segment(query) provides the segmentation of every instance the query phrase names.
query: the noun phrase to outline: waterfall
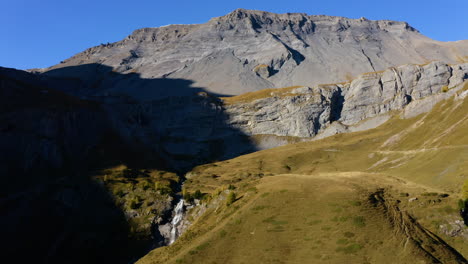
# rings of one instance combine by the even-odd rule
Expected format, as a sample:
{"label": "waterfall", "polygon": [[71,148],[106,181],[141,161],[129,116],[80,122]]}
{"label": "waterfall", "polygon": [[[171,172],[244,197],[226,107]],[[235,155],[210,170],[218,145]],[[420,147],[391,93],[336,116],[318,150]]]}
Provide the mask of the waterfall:
{"label": "waterfall", "polygon": [[184,201],[185,200],[181,199],[176,206],[174,210],[175,215],[174,216],[171,222],[171,226],[169,245],[173,243],[177,238],[179,235],[177,228],[179,224],[182,220],[184,212]]}

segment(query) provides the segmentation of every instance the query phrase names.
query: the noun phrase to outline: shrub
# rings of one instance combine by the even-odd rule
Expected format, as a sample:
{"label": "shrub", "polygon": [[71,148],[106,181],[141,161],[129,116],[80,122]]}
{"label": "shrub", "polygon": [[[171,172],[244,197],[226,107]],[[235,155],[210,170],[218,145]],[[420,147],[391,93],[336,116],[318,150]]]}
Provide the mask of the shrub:
{"label": "shrub", "polygon": [[193,194],[192,197],[193,199],[197,199],[199,200],[203,198],[203,195],[200,190],[196,190]]}
{"label": "shrub", "polygon": [[462,199],[467,200],[468,200],[468,180],[466,181],[465,182],[462,188]]}
{"label": "shrub", "polygon": [[227,234],[228,233],[224,230],[221,230],[219,234],[221,238],[224,238]]}
{"label": "shrub", "polygon": [[345,245],[349,243],[349,240],[347,239],[339,239],[335,242],[338,244]]}
{"label": "shrub", "polygon": [[160,182],[155,182],[154,185],[155,190],[159,191],[162,195],[168,194],[172,194],[172,190],[169,186],[161,184]]}
{"label": "shrub", "polygon": [[134,197],[134,198],[130,200],[129,207],[132,209],[138,209],[140,206],[140,202],[138,197]]}
{"label": "shrub", "polygon": [[468,211],[468,179],[464,184],[462,188],[462,194],[461,192],[462,200],[461,198],[458,202],[458,207],[459,211],[463,212],[462,215],[463,213],[462,217],[465,217],[463,216],[466,211]]}
{"label": "shrub", "polygon": [[151,184],[149,182],[145,181],[143,181],[141,185],[143,190],[145,190],[145,191],[151,188]]}
{"label": "shrub", "polygon": [[229,206],[235,202],[237,197],[236,198],[236,193],[234,192],[230,192],[227,197],[226,201],[226,205]]}
{"label": "shrub", "polygon": [[461,212],[461,210],[465,210],[467,202],[468,202],[468,200],[459,199],[458,202],[458,208]]}
{"label": "shrub", "polygon": [[449,92],[447,91],[449,90],[448,85],[447,87],[446,85],[442,87],[441,90],[443,93]]}
{"label": "shrub", "polygon": [[115,191],[114,195],[120,197],[126,196],[125,195],[125,194],[123,190],[119,189]]}
{"label": "shrub", "polygon": [[363,246],[359,244],[351,244],[351,245],[344,247],[338,247],[336,250],[336,252],[342,252],[346,254],[351,254],[355,253],[363,248]]}
{"label": "shrub", "polygon": [[184,200],[188,201],[192,201],[193,199],[193,198],[189,191],[188,191],[184,188],[182,191],[182,195]]}

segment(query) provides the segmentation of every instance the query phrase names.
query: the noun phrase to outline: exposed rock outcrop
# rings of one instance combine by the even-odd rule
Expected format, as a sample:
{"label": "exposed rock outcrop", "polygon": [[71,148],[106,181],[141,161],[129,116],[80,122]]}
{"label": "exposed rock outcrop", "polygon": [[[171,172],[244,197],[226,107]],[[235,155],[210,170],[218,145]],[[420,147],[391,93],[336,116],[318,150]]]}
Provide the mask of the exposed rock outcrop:
{"label": "exposed rock outcrop", "polygon": [[282,93],[280,88],[277,93],[266,94],[263,98],[256,98],[250,101],[230,99],[226,105],[226,112],[230,116],[229,123],[238,128],[248,135],[268,134],[279,136],[312,137],[322,132],[327,135],[351,131],[363,130],[375,127],[383,123],[390,117],[389,112],[404,110],[403,117],[411,117],[429,110],[438,102],[451,96],[457,91],[462,88],[461,84],[468,78],[468,64],[461,64],[452,66],[439,62],[435,62],[425,65],[405,65],[380,72],[373,72],[360,75],[354,80],[348,83],[332,85],[322,85],[312,88],[304,87],[296,88]]}

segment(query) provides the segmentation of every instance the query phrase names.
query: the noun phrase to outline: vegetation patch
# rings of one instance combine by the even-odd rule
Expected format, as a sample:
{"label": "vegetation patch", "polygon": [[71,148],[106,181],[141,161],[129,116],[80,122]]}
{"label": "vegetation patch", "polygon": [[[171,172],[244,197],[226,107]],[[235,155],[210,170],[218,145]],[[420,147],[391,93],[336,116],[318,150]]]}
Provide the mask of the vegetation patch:
{"label": "vegetation patch", "polygon": [[316,225],[321,223],[323,221],[321,220],[313,220],[309,222],[308,221],[307,225]]}
{"label": "vegetation patch", "polygon": [[353,217],[352,220],[353,225],[357,227],[361,227],[361,228],[366,226],[365,218],[362,216],[355,216],[357,217]]}
{"label": "vegetation patch", "polygon": [[425,192],[420,194],[423,196],[430,196],[435,197],[433,196],[438,196],[439,194],[435,192]]}
{"label": "vegetation patch", "polygon": [[336,252],[340,252],[346,254],[352,254],[356,253],[363,248],[363,246],[359,244],[355,243],[350,245],[342,247],[338,247],[336,248]]}
{"label": "vegetation patch", "polygon": [[219,234],[220,237],[223,238],[227,235],[227,232],[225,230],[221,230]]}
{"label": "vegetation patch", "polygon": [[276,216],[272,216],[267,218],[263,220],[262,221],[262,222],[271,224],[276,225],[284,225],[289,223],[286,221],[276,220],[275,217]]}
{"label": "vegetation patch", "polygon": [[258,206],[256,206],[251,209],[253,211],[259,211],[269,207],[270,206],[260,205]]}
{"label": "vegetation patch", "polygon": [[349,243],[350,241],[347,239],[345,239],[341,238],[343,239],[338,239],[336,242],[336,244],[343,245],[345,245]]}
{"label": "vegetation patch", "polygon": [[251,92],[231,97],[223,97],[221,98],[225,104],[245,103],[252,102],[256,100],[263,99],[269,97],[284,97],[290,95],[290,94],[293,90],[304,86],[292,86],[290,87],[265,89],[253,92]]}
{"label": "vegetation patch", "polygon": [[231,191],[228,195],[226,199],[226,205],[229,206],[231,205],[236,201],[237,197],[236,193]]}

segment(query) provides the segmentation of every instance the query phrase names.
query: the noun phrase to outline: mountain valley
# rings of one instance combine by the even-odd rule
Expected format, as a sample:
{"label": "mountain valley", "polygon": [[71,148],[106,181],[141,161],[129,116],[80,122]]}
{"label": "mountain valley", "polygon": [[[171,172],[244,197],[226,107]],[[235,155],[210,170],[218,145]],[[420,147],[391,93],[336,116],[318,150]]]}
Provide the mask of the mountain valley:
{"label": "mountain valley", "polygon": [[24,71],[0,67],[0,173],[4,178],[0,203],[6,212],[1,221],[7,261],[24,262],[32,253],[40,263],[427,263],[468,263],[468,40],[441,42],[426,37],[405,22],[346,18],[296,13],[277,14],[260,11],[238,9],[224,16],[213,18],[204,24],[180,25],[138,29],[123,40],[93,47],[51,67]]}

